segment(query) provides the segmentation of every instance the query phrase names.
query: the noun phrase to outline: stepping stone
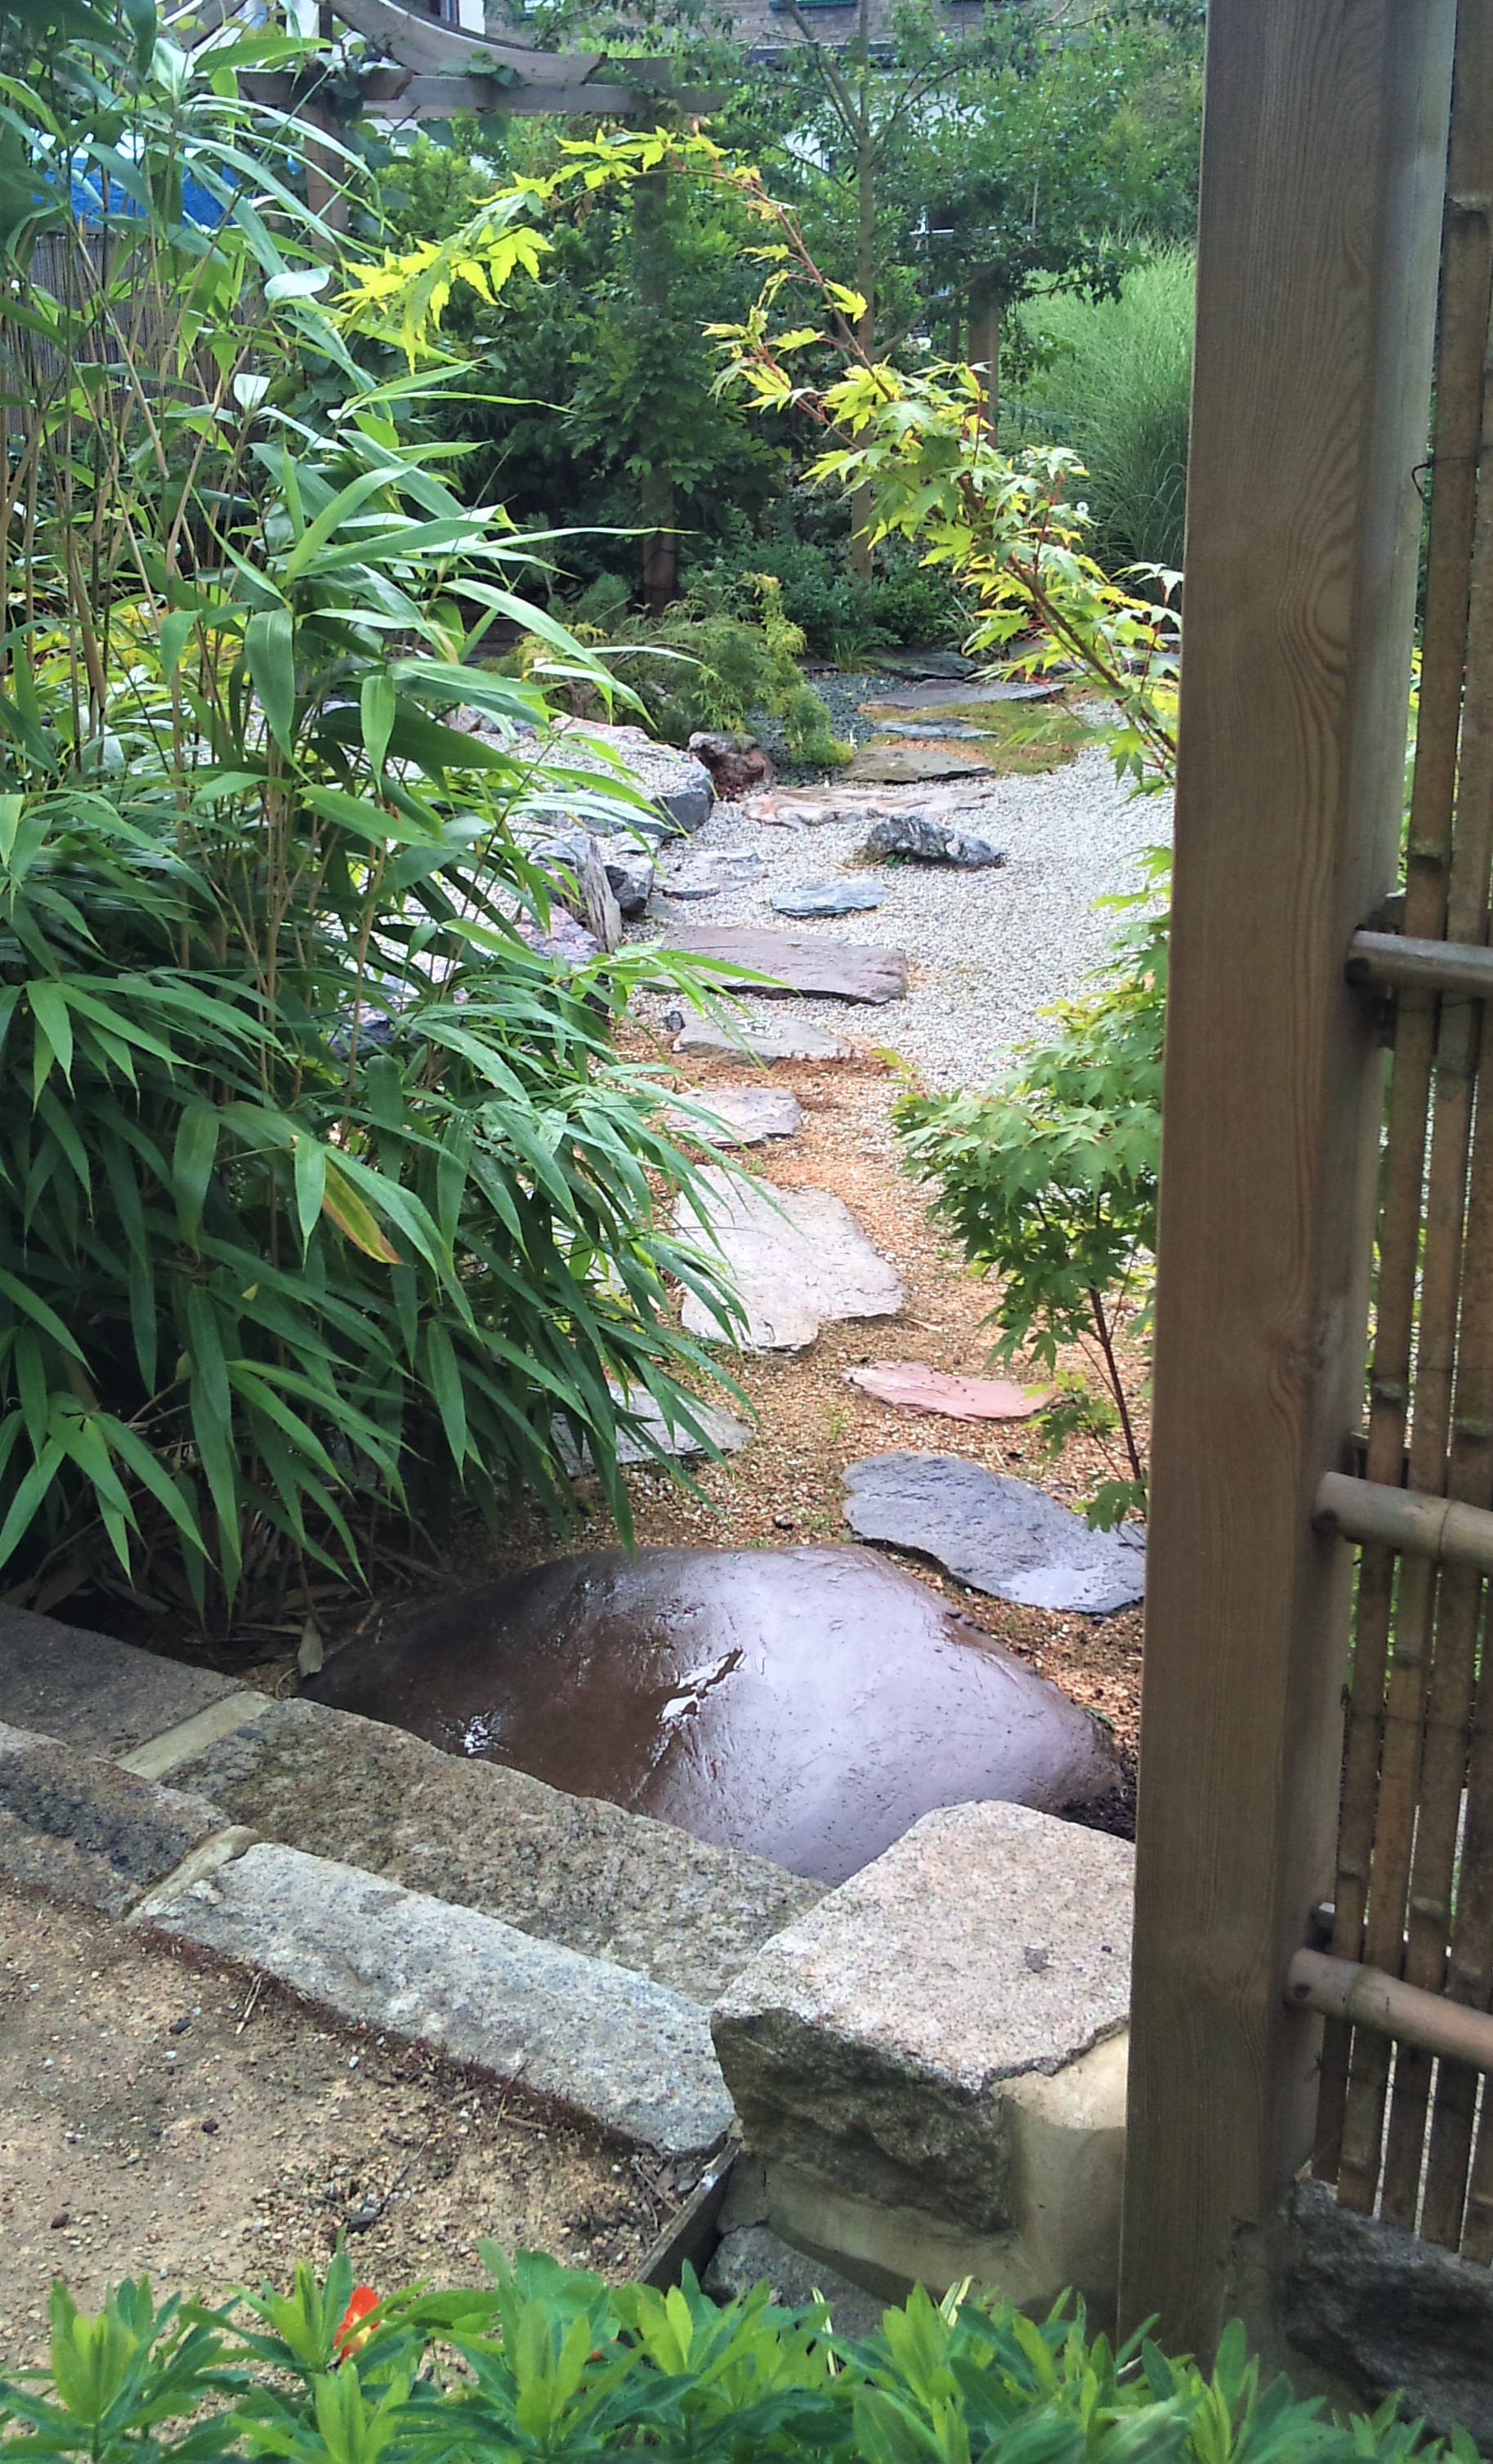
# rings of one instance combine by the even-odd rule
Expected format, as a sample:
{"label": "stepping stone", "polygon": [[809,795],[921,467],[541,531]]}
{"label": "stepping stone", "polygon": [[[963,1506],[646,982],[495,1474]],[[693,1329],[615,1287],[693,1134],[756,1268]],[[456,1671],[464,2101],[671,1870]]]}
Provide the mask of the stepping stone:
{"label": "stepping stone", "polygon": [[914,784],[972,776],[988,766],[968,756],[916,745],[875,745],[860,748],[845,777],[852,784]]}
{"label": "stepping stone", "polygon": [[923,740],[949,743],[989,741],[998,731],[964,723],[941,723],[936,721],[881,719],[876,722],[876,735],[895,739]]}
{"label": "stepping stone", "polygon": [[854,1547],[794,1547],[783,1551],[664,1549],[593,1551],[442,1599],[337,1656],[313,1684],[319,1699],[412,1731],[448,1750],[513,1768],[582,1800],[603,1799],[823,1882],[836,1882],[880,1854],[929,1808],[982,1797],[1053,1809],[1103,1796],[1116,1782],[1114,1752],[1099,1724],[906,1573]]}
{"label": "stepping stone", "polygon": [[[635,1396],[631,1405],[632,1415],[655,1440],[650,1445],[641,1435],[625,1432],[618,1437],[616,1453],[618,1463],[628,1466],[655,1462],[660,1454],[679,1460],[702,1456],[707,1451],[700,1437],[681,1422],[670,1430],[658,1402],[644,1389]],[[724,1453],[739,1451],[749,1440],[752,1430],[723,1408],[696,1397],[691,1404],[692,1417],[717,1448]],[[556,1419],[554,1431],[559,1452],[572,1477],[591,1467],[590,1445],[576,1447],[567,1424]],[[608,1380],[614,1399],[621,1401],[621,1389]]]}
{"label": "stepping stone", "polygon": [[[769,930],[689,925],[675,935],[674,946],[688,955],[714,959],[724,964],[724,982],[769,996],[791,992],[880,1005],[906,993],[908,962],[900,951],[813,936],[780,934]],[[774,979],[769,983],[748,982],[732,970],[743,969]]]}
{"label": "stepping stone", "polygon": [[674,1133],[715,1147],[754,1145],[769,1137],[786,1137],[794,1134],[802,1124],[802,1111],[796,1098],[788,1089],[745,1086],[702,1090],[699,1099],[704,1112],[671,1110],[666,1116],[666,1126]]}
{"label": "stepping stone", "polygon": [[808,883],[771,895],[770,904],[775,912],[792,917],[835,916],[858,912],[868,912],[882,905],[888,892],[883,885],[832,879]]}
{"label": "stepping stone", "polygon": [[[743,1303],[747,1321],[742,1343],[753,1350],[801,1350],[814,1340],[822,1323],[896,1314],[903,1307],[903,1285],[895,1270],[871,1244],[842,1199],[820,1190],[788,1190],[744,1180],[724,1167],[708,1166],[700,1173],[695,1192],[682,1194],[675,1205],[674,1227],[718,1265]],[[684,1329],[714,1342],[732,1339],[693,1292],[684,1298]]]}
{"label": "stepping stone", "polygon": [[1138,1604],[1144,1595],[1145,1541],[1138,1530],[1095,1531],[1082,1519],[1030,1484],[998,1476],[956,1456],[912,1452],[880,1454],[853,1463],[845,1469],[846,1521],[858,1535],[924,1554],[974,1589],[1022,1604],[1103,1617]]}
{"label": "stepping stone", "polygon": [[870,861],[884,861],[891,858],[967,869],[983,869],[1004,866],[1006,853],[985,835],[964,829],[954,822],[913,810],[876,821],[860,851]]}
{"label": "stepping stone", "polygon": [[858,706],[868,715],[883,710],[928,711],[948,705],[969,706],[980,704],[1044,702],[1059,697],[1064,688],[1061,682],[1046,680],[973,680],[966,681],[936,681],[889,687]]}
{"label": "stepping stone", "polygon": [[780,1024],[726,1028],[711,1019],[697,1018],[689,1021],[672,1042],[672,1050],[685,1057],[726,1055],[753,1059],[766,1067],[782,1061],[842,1062],[855,1058],[854,1049],[811,1022],[794,1021]]}
{"label": "stepping stone", "polygon": [[1023,1421],[1044,1409],[1050,1390],[1025,1390],[1011,1382],[955,1375],[919,1362],[881,1362],[849,1369],[844,1373],[848,1382],[895,1408],[927,1413],[967,1420]]}
{"label": "stepping stone", "polygon": [[914,679],[938,681],[974,679],[978,672],[974,662],[959,653],[941,651],[885,653],[880,662],[882,671]]}

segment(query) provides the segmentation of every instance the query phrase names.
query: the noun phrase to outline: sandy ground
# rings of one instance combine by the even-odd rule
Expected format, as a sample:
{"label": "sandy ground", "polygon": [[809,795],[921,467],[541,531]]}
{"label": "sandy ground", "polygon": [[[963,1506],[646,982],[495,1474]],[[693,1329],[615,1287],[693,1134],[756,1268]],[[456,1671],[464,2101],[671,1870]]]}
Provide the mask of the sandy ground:
{"label": "sandy ground", "polygon": [[287,2284],[297,2258],[323,2263],[345,2230],[359,2277],[378,2286],[486,2280],[477,2241],[541,2248],[618,2280],[630,2277],[677,2198],[674,2177],[594,2131],[426,2054],[339,2027],[271,1987],[200,1967],[118,1925],[1,1888],[0,1893],[0,2371],[43,2359],[47,2288],[58,2274],[89,2308],[123,2276],[147,2272],[162,2293],[203,2290],[219,2299],[238,2282]]}

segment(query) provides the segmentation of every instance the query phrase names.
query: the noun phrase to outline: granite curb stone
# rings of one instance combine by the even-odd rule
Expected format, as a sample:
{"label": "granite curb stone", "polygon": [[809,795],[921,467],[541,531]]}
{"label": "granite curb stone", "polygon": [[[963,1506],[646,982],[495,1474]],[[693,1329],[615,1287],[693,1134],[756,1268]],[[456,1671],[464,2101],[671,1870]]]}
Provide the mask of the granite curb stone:
{"label": "granite curb stone", "polygon": [[112,1918],[123,1916],[150,1889],[176,1871],[205,1842],[227,1828],[227,1817],[202,1794],[160,1786],[128,1773],[116,1765],[50,1738],[0,1725],[0,1871],[14,1882],[80,1903]]}
{"label": "granite curb stone", "polygon": [[52,1736],[81,1749],[114,1758],[133,1751],[223,1698],[243,1691],[242,1685],[212,1672],[161,1658],[107,1636],[71,1626],[13,1606],[0,1606],[0,1719],[19,1729]]}
{"label": "granite curb stone", "polygon": [[1010,2084],[1065,2072],[1127,2025],[1133,1856],[1131,1844],[1018,1806],[989,1802],[928,1813],[897,1844],[778,1935],[736,1979],[711,2015],[717,2050],[750,2147],[772,2167],[791,2167],[852,2196],[928,2213],[980,2235],[999,2233],[1019,2222]]}
{"label": "granite curb stone", "polygon": [[483,1914],[530,1936],[635,1972],[706,2005],[772,1934],[814,1904],[822,1888],[761,1858],[702,1841],[682,1830],[594,1797],[570,1795],[502,1764],[453,1755],[405,1730],[301,1698],[272,1705],[251,1725],[211,1745],[175,1774],[182,1784],[209,1793],[229,1816],[268,1837]]}
{"label": "granite curb stone", "polygon": [[261,1842],[214,1874],[156,1897],[143,1923],[166,1938],[268,1975],[310,2001],[406,2040],[425,2042],[585,2116],[626,2139],[680,2158],[705,2154],[730,2127],[732,2112],[700,2006],[632,1971],[529,1936],[499,1921],[295,1849]]}

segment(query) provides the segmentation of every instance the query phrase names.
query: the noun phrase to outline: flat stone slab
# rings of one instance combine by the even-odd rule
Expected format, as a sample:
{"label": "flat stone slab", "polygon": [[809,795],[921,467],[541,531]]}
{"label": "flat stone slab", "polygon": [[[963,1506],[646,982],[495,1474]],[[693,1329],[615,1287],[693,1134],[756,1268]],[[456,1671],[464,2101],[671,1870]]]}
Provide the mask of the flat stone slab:
{"label": "flat stone slab", "polygon": [[50,1738],[0,1726],[0,1874],[28,1887],[79,1903],[117,1919],[211,1837],[228,1828],[227,1816],[198,1793],[159,1786],[120,1770],[116,1765]]}
{"label": "flat stone slab", "polygon": [[88,1752],[114,1758],[124,1754],[241,1687],[211,1672],[161,1658],[118,1640],[13,1607],[0,1605],[0,1719],[14,1727],[56,1737]]}
{"label": "flat stone slab", "polygon": [[672,1050],[688,1058],[725,1054],[750,1058],[767,1067],[780,1061],[842,1062],[854,1058],[853,1048],[811,1022],[796,1021],[729,1029],[711,1019],[692,1018],[673,1040]]}
{"label": "flat stone slab", "polygon": [[213,1874],[153,1901],[144,1921],[159,1934],[268,1976],[342,2017],[429,2045],[568,2107],[629,2140],[679,2156],[703,2154],[720,2139],[733,2119],[700,2007],[635,1972],[541,1941],[476,1911],[412,1892],[353,1867],[279,1845],[258,1844]]}
{"label": "flat stone slab", "polygon": [[974,677],[964,681],[928,679],[922,683],[889,687],[858,705],[866,714],[885,710],[924,711],[948,704],[960,705],[1043,702],[1059,697],[1064,688],[1061,682],[1037,680],[991,680]]}
{"label": "flat stone slab", "polygon": [[[409,1718],[396,1727],[307,1698],[274,1704],[258,1722],[208,1749],[172,1773],[181,1785],[211,1794],[230,1818],[276,1841],[358,1866],[387,1881],[476,1909],[524,1932],[635,1971],[697,2001],[707,2004],[760,1945],[817,1899],[816,1884],[766,1860],[611,1803],[592,1791],[571,1793],[481,1752],[485,1710],[453,1719],[441,1650],[433,1645],[430,1731],[438,1743],[409,1733],[421,1706],[402,1697],[390,1672],[408,1668],[404,1650],[354,1644],[331,1661],[316,1684],[334,1698],[364,1699]],[[414,1631],[444,1630],[439,1612],[430,1612]],[[467,1698],[483,1692],[476,1677]]]}
{"label": "flat stone slab", "polygon": [[751,2149],[773,2165],[791,2165],[858,2196],[938,2212],[984,2233],[1015,2223],[1022,2189],[1013,2163],[1010,2082],[1060,2074],[1127,2024],[1134,1851],[1129,1843],[1011,1804],[967,1803],[929,1813],[891,1848],[776,1938],[737,1978],[712,2015],[717,2049]]}
{"label": "flat stone slab", "polygon": [[[682,1461],[707,1455],[706,1440],[722,1453],[737,1452],[750,1441],[752,1430],[721,1406],[692,1397],[691,1416],[699,1431],[679,1420],[671,1428],[657,1399],[644,1389],[631,1400],[633,1419],[642,1424],[640,1430],[622,1430],[616,1441],[616,1459],[621,1464],[635,1465],[657,1463],[660,1456]],[[557,1449],[572,1478],[590,1467],[592,1460],[590,1445],[576,1448],[566,1422],[557,1419],[553,1424]],[[612,1386],[614,1399],[621,1400],[621,1389]]]}
{"label": "flat stone slab", "polygon": [[[741,1339],[751,1350],[799,1350],[815,1340],[821,1323],[897,1314],[904,1303],[901,1277],[871,1244],[845,1202],[832,1193],[746,1182],[723,1167],[706,1165],[699,1174],[695,1189],[677,1199],[674,1220],[676,1231],[699,1243],[720,1265],[746,1309],[746,1325]],[[721,1325],[692,1292],[685,1297],[682,1314],[685,1329],[713,1341],[725,1339]]]}
{"label": "flat stone slab", "polygon": [[[763,995],[796,993],[880,1005],[906,993],[908,964],[899,951],[809,935],[780,934],[770,930],[688,924],[675,935],[673,946],[691,956],[720,961],[726,970],[723,981]],[[769,982],[753,982],[732,971],[739,969],[774,979]]]}
{"label": "flat stone slab", "polygon": [[1050,1390],[1026,1390],[1009,1381],[950,1375],[922,1362],[875,1362],[845,1371],[846,1381],[893,1407],[967,1420],[1023,1421],[1043,1410]]}
{"label": "flat stone slab", "polygon": [[724,1147],[754,1145],[767,1139],[792,1136],[802,1125],[802,1110],[796,1098],[790,1090],[768,1087],[745,1086],[708,1089],[699,1094],[700,1111],[670,1110],[665,1120],[671,1132],[709,1145]]}
{"label": "flat stone slab", "polygon": [[927,746],[879,744],[860,747],[845,776],[850,784],[915,784],[976,775],[985,766],[970,757]]}
{"label": "flat stone slab", "polygon": [[768,869],[763,858],[753,850],[697,851],[667,864],[659,875],[657,888],[671,899],[695,900],[716,896],[725,890],[746,885],[764,876]]}
{"label": "flat stone slab", "polygon": [[1093,1531],[1086,1522],[1033,1485],[995,1475],[956,1456],[913,1452],[874,1455],[846,1467],[846,1521],[859,1536],[918,1551],[973,1588],[1021,1604],[1103,1617],[1138,1604],[1144,1594],[1145,1541],[1138,1531]]}
{"label": "flat stone slab", "polygon": [[871,912],[883,904],[888,893],[883,885],[833,878],[800,885],[772,894],[770,904],[775,912],[790,917],[831,917],[860,912]]}
{"label": "flat stone slab", "polygon": [[[1056,1807],[1105,1794],[1118,1775],[1112,1747],[1093,1718],[946,1605],[926,1585],[858,1548],[594,1551],[440,1600],[373,1640],[340,1653],[310,1684],[320,1700],[412,1730],[449,1751],[498,1765],[489,1817],[474,1813],[475,1791],[433,1780],[428,1813],[400,1782],[405,1806],[385,1808],[391,1750],[385,1733],[364,1727],[343,1758],[349,1776],[321,1788],[329,1821],[345,1798],[342,1854],[405,1873],[430,1871],[449,1897],[459,1861],[487,1875],[482,1903],[529,1926],[641,1962],[671,1980],[697,1971],[717,1887],[714,1858],[687,1859],[682,1834],[772,1862],[729,1877],[744,1902],[729,1945],[798,1915],[781,1870],[835,1882],[882,1851],[929,1807],[979,1795]],[[257,1827],[283,1825],[263,1780],[235,1791],[224,1749],[197,1768],[199,1782]],[[298,1831],[316,1817],[314,1771],[295,1782]],[[680,1966],[662,1967],[678,1927]],[[535,1779],[568,1796],[532,1798]],[[356,1755],[372,1756],[360,1783]]]}

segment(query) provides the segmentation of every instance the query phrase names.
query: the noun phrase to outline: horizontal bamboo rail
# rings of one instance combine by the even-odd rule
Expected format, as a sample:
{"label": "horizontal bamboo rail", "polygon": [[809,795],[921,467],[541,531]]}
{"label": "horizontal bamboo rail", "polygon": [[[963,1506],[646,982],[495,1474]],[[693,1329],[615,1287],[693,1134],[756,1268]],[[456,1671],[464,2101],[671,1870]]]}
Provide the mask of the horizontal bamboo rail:
{"label": "horizontal bamboo rail", "polygon": [[1347,972],[1350,981],[1485,998],[1493,994],[1493,948],[1475,943],[1407,937],[1399,935],[1364,931],[1355,933],[1349,945]]}
{"label": "horizontal bamboo rail", "polygon": [[1482,2072],[1493,2072],[1493,2015],[1407,1983],[1381,1970],[1304,1948],[1295,1953],[1286,1975],[1285,2000],[1417,2047],[1430,2054],[1460,2060]]}
{"label": "horizontal bamboo rail", "polygon": [[1493,1513],[1432,1494],[1400,1489],[1336,1472],[1323,1476],[1315,1495],[1314,1521],[1318,1529],[1334,1531],[1348,1541],[1383,1545],[1397,1553],[1438,1562],[1471,1566],[1493,1573]]}

